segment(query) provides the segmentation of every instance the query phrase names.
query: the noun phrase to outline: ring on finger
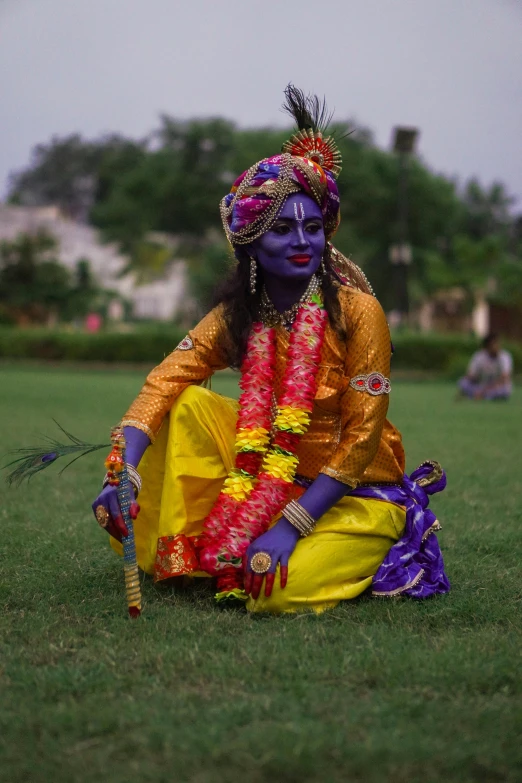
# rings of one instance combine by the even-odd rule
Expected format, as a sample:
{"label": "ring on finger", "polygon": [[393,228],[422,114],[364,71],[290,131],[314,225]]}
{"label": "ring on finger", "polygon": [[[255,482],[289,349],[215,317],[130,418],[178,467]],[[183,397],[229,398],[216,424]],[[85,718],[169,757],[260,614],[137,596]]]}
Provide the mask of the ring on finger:
{"label": "ring on finger", "polygon": [[253,572],[257,574],[264,574],[268,572],[272,564],[272,559],[269,553],[263,552],[258,552],[253,555],[250,561],[250,566]]}
{"label": "ring on finger", "polygon": [[96,519],[98,523],[102,528],[106,529],[109,523],[110,515],[106,508],[102,505],[98,505],[95,510]]}

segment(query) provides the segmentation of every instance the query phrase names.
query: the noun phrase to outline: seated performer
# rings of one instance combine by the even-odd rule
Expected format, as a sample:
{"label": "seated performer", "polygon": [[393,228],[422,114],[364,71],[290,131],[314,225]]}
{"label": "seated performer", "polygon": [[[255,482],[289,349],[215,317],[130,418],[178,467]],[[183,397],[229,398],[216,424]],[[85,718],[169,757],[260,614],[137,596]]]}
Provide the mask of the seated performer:
{"label": "seated performer", "polygon": [[[372,588],[373,594],[424,597],[450,589],[435,534],[440,525],[428,507],[428,495],[445,487],[445,476],[438,463],[424,463],[410,478],[404,474],[405,460],[400,434],[387,419],[391,341],[385,317],[361,270],[336,250],[330,241],[339,223],[339,196],[335,179],[340,171],[340,154],[332,138],[323,138],[325,105],[289,86],[285,108],[296,118],[299,129],[278,154],[255,164],[237,179],[221,205],[223,225],[237,261],[215,307],[151,374],[123,419],[130,476],[140,502],[132,510],[139,567],[159,580],[182,575],[217,578],[217,597],[244,598],[248,611],[289,612],[309,608],[319,612]],[[112,535],[111,542],[118,553],[126,531],[114,486],[107,485],[92,505],[97,519]],[[239,404],[201,386],[217,369],[241,367]]]}
{"label": "seated performer", "polygon": [[512,380],[513,362],[511,354],[507,351],[501,349],[498,337],[493,333],[483,339],[482,349],[474,353],[469,363],[466,375],[460,379],[458,384],[461,395],[469,398],[489,400],[507,400],[512,392]]}

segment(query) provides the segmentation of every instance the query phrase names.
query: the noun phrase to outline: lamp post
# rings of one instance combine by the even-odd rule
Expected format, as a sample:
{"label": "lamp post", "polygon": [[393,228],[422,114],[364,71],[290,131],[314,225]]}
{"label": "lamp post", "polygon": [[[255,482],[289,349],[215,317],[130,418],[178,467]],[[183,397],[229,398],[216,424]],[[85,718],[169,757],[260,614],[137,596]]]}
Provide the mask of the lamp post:
{"label": "lamp post", "polygon": [[408,285],[408,268],[412,260],[412,251],[409,243],[408,220],[408,175],[410,155],[414,153],[419,132],[417,128],[401,127],[395,127],[393,137],[393,151],[397,153],[399,165],[398,188],[397,243],[391,246],[389,252],[389,257],[392,267],[392,273],[394,304],[394,312],[398,325],[407,320],[410,307]]}

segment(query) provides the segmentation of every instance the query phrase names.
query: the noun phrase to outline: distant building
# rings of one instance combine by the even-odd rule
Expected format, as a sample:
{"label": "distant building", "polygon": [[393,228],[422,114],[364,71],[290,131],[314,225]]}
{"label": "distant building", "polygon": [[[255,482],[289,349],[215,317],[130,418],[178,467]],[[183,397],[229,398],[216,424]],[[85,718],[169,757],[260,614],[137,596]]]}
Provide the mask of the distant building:
{"label": "distant building", "polygon": [[[92,273],[100,287],[113,291],[131,303],[134,317],[145,319],[172,320],[182,309],[186,310],[186,274],[184,260],[172,262],[163,280],[137,285],[135,273],[121,274],[128,264],[128,258],[120,253],[116,243],[103,243],[99,231],[94,227],[65,218],[56,206],[42,207],[25,207],[0,204],[0,240],[14,240],[20,233],[33,233],[44,229],[57,240],[59,261],[73,271],[79,259],[88,259]],[[122,308],[117,306],[115,301],[115,305],[109,308],[109,314],[117,317],[123,314]]]}
{"label": "distant building", "polygon": [[467,306],[467,295],[465,290],[459,287],[455,287],[435,292],[431,297],[425,299],[417,310],[416,321],[421,332],[429,332],[433,331],[442,333],[463,332],[469,333],[475,328],[475,321]]}

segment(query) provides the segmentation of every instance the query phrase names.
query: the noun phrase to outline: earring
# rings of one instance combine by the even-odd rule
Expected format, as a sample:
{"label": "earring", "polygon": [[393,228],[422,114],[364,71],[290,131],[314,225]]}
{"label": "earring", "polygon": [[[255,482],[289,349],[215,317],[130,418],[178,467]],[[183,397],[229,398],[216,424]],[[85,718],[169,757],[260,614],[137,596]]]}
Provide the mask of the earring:
{"label": "earring", "polygon": [[327,273],[326,264],[325,266],[324,257],[321,261],[320,268],[320,275],[324,277]]}
{"label": "earring", "polygon": [[257,271],[257,264],[256,260],[252,257],[250,257],[250,292],[252,295],[256,293]]}

